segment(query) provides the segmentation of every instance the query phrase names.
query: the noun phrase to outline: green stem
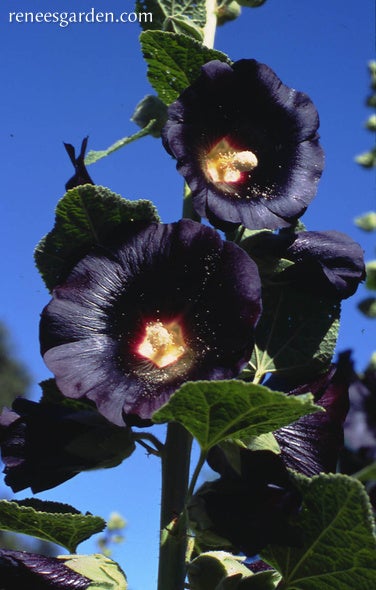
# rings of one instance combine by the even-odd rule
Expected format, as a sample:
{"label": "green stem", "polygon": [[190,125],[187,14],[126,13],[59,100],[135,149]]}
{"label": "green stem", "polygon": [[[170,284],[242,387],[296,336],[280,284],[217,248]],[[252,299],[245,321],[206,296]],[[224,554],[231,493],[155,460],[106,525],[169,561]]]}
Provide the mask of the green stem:
{"label": "green stem", "polygon": [[[152,433],[146,432],[140,433],[133,433],[133,439],[139,444],[146,448],[149,453],[157,456],[161,456],[164,450],[164,446],[157,437],[155,437]],[[146,444],[145,441],[149,441],[153,444],[154,448],[150,447],[150,445]]]}
{"label": "green stem", "polygon": [[217,17],[216,13],[217,7],[217,0],[206,0],[206,23],[204,29],[204,35],[203,44],[210,48],[214,48],[214,43],[217,24]]}
{"label": "green stem", "polygon": [[[180,424],[170,423],[167,429],[167,436],[162,455],[162,487],[161,510],[161,535],[158,578],[158,590],[183,590],[185,586],[186,570],[186,560],[188,541],[188,526],[186,510],[186,501],[193,492],[200,471],[206,457],[202,452],[188,490],[192,437]],[[206,0],[206,21],[204,32],[203,44],[213,49],[217,22],[216,10],[217,6],[217,0]],[[185,184],[183,208],[183,217],[199,221],[201,221],[193,209],[190,189]]]}
{"label": "green stem", "polygon": [[205,462],[207,457],[207,451],[201,451],[199,459],[195,469],[193,473],[192,477],[187,494],[187,503],[195,491],[194,490],[198,479],[198,477]]}
{"label": "green stem", "polygon": [[167,431],[167,435],[162,458],[162,487],[161,510],[161,537],[158,582],[158,590],[183,590],[186,573],[185,561],[187,545],[187,524],[184,509],[188,486],[192,437],[182,426],[176,423],[169,423]]}

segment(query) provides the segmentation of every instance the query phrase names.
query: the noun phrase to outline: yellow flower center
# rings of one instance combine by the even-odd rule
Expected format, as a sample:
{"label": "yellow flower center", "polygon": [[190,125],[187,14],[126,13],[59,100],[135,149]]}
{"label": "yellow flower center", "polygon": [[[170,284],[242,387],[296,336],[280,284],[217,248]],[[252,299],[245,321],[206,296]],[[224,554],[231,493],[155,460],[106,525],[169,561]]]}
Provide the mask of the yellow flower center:
{"label": "yellow flower center", "polygon": [[149,360],[159,368],[163,368],[174,363],[181,358],[187,349],[184,339],[181,327],[178,322],[171,322],[166,324],[158,320],[157,321],[148,323],[145,328],[145,334],[143,339],[137,348],[137,352],[143,357]]}
{"label": "yellow flower center", "polygon": [[222,139],[207,153],[205,160],[206,174],[210,181],[214,183],[236,183],[242,180],[243,173],[252,171],[258,164],[258,160],[256,156],[252,151],[248,150],[241,151],[234,149],[226,139]]}

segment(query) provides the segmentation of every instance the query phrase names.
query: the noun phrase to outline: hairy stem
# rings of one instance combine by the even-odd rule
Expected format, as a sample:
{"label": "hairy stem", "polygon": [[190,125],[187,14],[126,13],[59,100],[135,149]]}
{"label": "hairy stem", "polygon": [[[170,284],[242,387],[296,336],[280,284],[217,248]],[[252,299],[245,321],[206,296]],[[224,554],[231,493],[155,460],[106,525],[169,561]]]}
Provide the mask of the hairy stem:
{"label": "hairy stem", "polygon": [[216,13],[217,5],[217,0],[206,0],[206,23],[204,29],[204,35],[203,44],[210,48],[214,48],[214,43],[217,24],[217,17]]}
{"label": "hairy stem", "polygon": [[167,435],[162,458],[162,487],[161,510],[161,537],[158,579],[158,590],[183,590],[186,573],[185,559],[187,547],[187,525],[184,507],[188,489],[189,473],[192,437],[183,427],[176,423],[169,423],[167,431]]}
{"label": "hairy stem", "polygon": [[[192,436],[180,425],[176,423],[169,423],[167,431],[167,436],[162,455],[162,487],[161,510],[161,535],[158,578],[158,590],[184,590],[186,574],[186,559],[188,543],[188,526],[186,508],[186,500],[193,491],[200,470],[205,459],[202,454],[189,487],[189,475],[192,441]],[[218,0],[206,0],[206,23],[204,29],[204,35],[203,44],[213,49],[217,22],[216,9]],[[185,185],[183,207],[183,217],[201,221],[193,209],[191,193],[187,185]]]}

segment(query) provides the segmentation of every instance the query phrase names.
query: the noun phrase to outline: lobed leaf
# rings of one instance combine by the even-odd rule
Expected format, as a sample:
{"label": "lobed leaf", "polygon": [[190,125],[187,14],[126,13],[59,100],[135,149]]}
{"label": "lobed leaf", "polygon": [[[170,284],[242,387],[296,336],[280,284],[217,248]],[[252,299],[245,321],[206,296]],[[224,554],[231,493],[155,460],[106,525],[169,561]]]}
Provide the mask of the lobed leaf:
{"label": "lobed leaf", "polygon": [[277,286],[271,287],[263,294],[263,314],[257,326],[254,351],[249,366],[259,377],[269,372],[278,372],[287,377],[291,376],[295,379],[301,377],[308,379],[312,376],[326,370],[330,364],[335,350],[339,326],[340,304],[316,295],[297,290],[292,286],[287,285],[283,287]]}
{"label": "lobed leaf", "polygon": [[163,102],[168,105],[175,101],[184,89],[188,87],[199,75],[201,66],[212,60],[219,60],[224,62],[231,63],[228,57],[219,51],[207,48],[200,43],[185,35],[158,31],[146,31],[141,34],[140,38],[143,54],[148,66],[148,77],[149,81]]}
{"label": "lobed leaf", "polygon": [[126,590],[128,586],[125,574],[117,563],[102,554],[94,554],[92,555],[79,555],[59,556],[59,559],[68,567],[74,571],[92,580],[89,590]]}
{"label": "lobed leaf", "polygon": [[69,190],[57,205],[54,228],[39,242],[34,253],[36,265],[47,287],[50,291],[58,284],[63,281],[80,258],[88,253],[93,246],[101,246],[126,224],[137,222],[149,222],[160,221],[156,209],[152,203],[146,200],[130,201],[125,199],[103,187],[87,184]]}
{"label": "lobed leaf", "polygon": [[70,552],[75,552],[77,545],[105,528],[105,522],[102,518],[88,514],[84,515],[68,505],[52,502],[45,502],[35,499],[20,501],[0,500],[0,529],[28,535],[63,546]]}
{"label": "lobed leaf", "polygon": [[298,396],[287,396],[283,393],[272,391],[263,386],[234,380],[222,381],[200,381],[183,384],[177,392],[171,396],[170,400],[155,413],[152,418],[154,422],[160,423],[170,421],[179,422],[195,437],[204,451],[226,439],[258,436],[267,432],[271,432],[296,420],[302,416],[322,409],[314,405],[310,394]]}
{"label": "lobed leaf", "polygon": [[[146,20],[139,22],[144,31],[149,29],[179,32],[187,34],[192,34],[195,38],[199,29],[204,27],[206,20],[206,0],[181,0],[177,2],[173,0],[137,0],[136,7],[139,12],[150,12],[154,15],[151,23]],[[182,28],[176,28],[176,23],[182,22]]]}
{"label": "lobed leaf", "polygon": [[279,586],[285,590],[368,590],[376,587],[376,541],[373,530],[374,524],[371,513],[371,508],[368,497],[362,485],[354,479],[345,475],[324,474],[310,478],[294,475],[295,480],[303,495],[303,505],[299,520],[303,538],[303,545],[297,548],[276,546],[270,546],[262,553],[262,557],[282,574],[283,579]]}

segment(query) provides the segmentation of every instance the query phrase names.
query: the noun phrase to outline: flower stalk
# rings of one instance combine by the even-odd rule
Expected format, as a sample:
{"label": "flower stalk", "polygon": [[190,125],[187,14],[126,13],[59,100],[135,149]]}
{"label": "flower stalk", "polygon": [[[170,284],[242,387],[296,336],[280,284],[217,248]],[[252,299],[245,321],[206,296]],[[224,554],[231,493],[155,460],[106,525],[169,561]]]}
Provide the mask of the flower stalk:
{"label": "flower stalk", "polygon": [[192,437],[180,424],[170,423],[167,428],[167,433],[164,451],[162,455],[162,483],[160,527],[161,531],[160,553],[158,579],[158,590],[183,590],[186,573],[186,566],[185,561],[187,546],[187,526],[184,507],[188,487]]}
{"label": "flower stalk", "polygon": [[[186,560],[188,544],[188,524],[185,506],[187,498],[192,490],[203,462],[199,462],[189,487],[189,478],[191,455],[192,437],[179,423],[170,423],[167,428],[167,434],[162,459],[162,481],[160,527],[161,533],[159,559],[158,582],[158,590],[183,590],[185,586],[186,570]],[[204,32],[203,44],[213,49],[217,22],[216,9],[218,0],[206,0],[206,21]],[[192,194],[186,183],[184,187],[183,212],[183,217],[200,222],[200,218],[194,210],[192,204]]]}
{"label": "flower stalk", "polygon": [[217,24],[217,16],[216,12],[217,6],[217,0],[206,0],[206,23],[204,29],[204,34],[203,45],[205,45],[209,48],[214,48],[214,43]]}

